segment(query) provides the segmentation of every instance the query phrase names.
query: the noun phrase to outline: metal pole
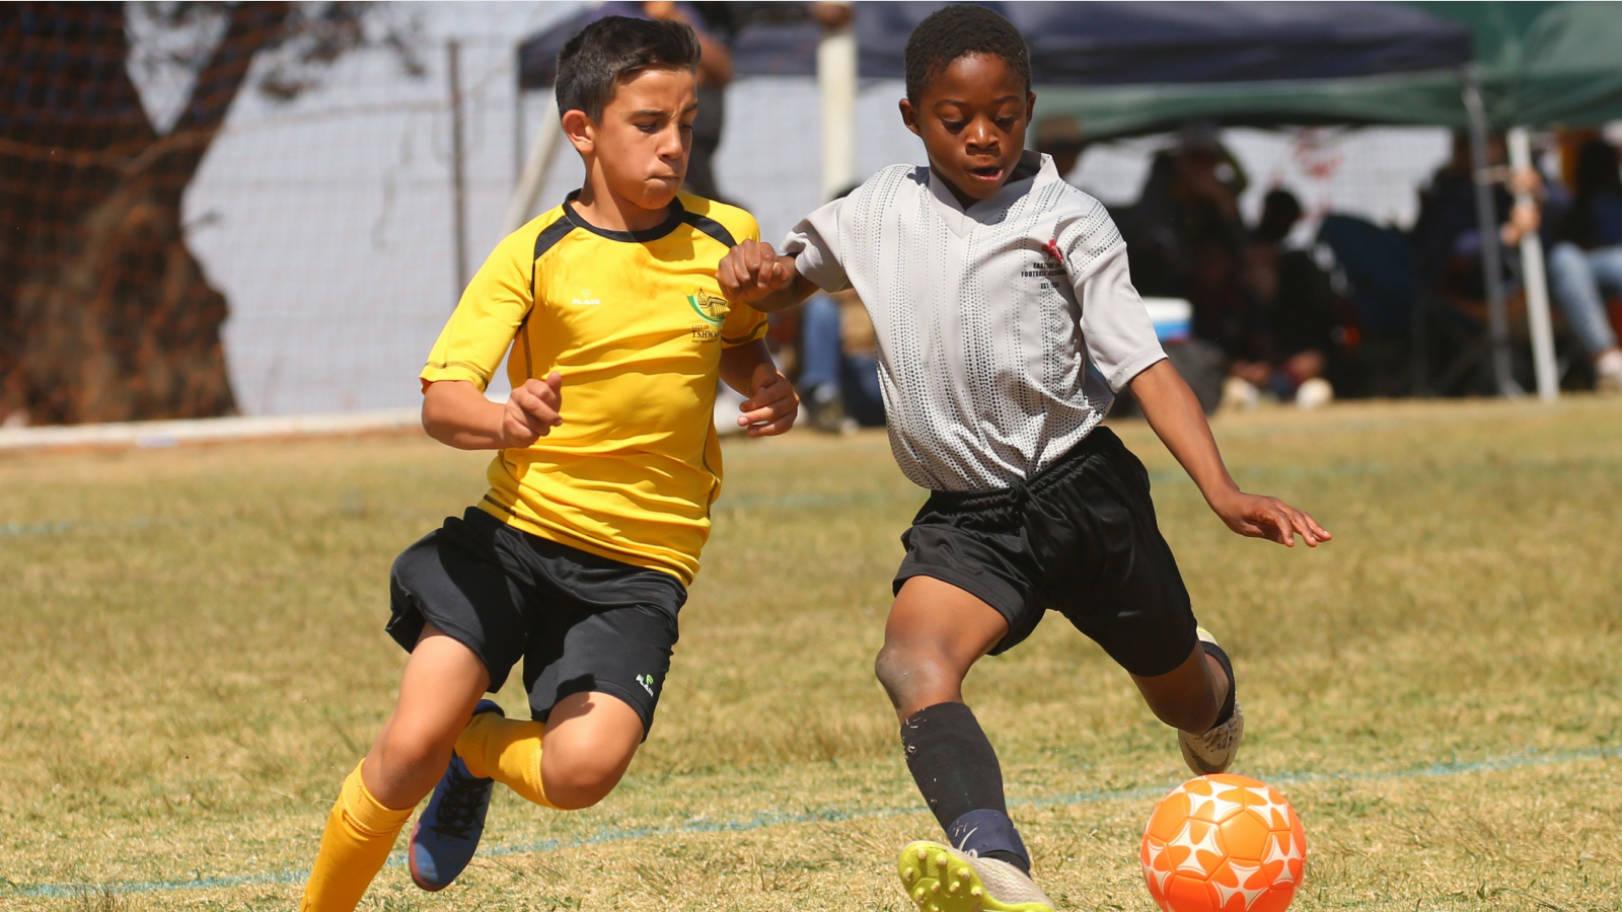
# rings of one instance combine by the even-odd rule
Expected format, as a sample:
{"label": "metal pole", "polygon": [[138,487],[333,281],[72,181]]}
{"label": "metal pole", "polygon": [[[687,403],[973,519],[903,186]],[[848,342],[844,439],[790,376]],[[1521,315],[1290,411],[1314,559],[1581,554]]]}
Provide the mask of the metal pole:
{"label": "metal pole", "polygon": [[1495,388],[1501,395],[1514,396],[1523,393],[1513,379],[1509,344],[1507,310],[1502,283],[1502,266],[1500,256],[1499,226],[1494,209],[1487,151],[1488,136],[1485,111],[1478,80],[1473,68],[1466,68],[1463,99],[1468,116],[1472,158],[1472,170],[1478,226],[1481,238],[1481,256],[1487,300],[1492,369]]}
{"label": "metal pole", "polygon": [[503,219],[502,230],[509,233],[520,227],[530,218],[545,182],[562,135],[560,119],[555,93],[548,90],[547,108],[540,119],[523,168]]}
{"label": "metal pole", "polygon": [[524,111],[525,107],[525,93],[520,83],[515,79],[513,88],[514,92],[513,111],[513,141],[512,158],[513,178],[515,185],[521,176],[525,160],[526,134]]}
{"label": "metal pole", "polygon": [[456,294],[459,298],[469,279],[466,251],[467,247],[465,202],[466,188],[463,133],[463,106],[460,69],[460,43],[452,39],[447,45],[449,97],[450,104],[452,149],[451,154],[453,241]]}
{"label": "metal pole", "polygon": [[[1539,399],[1553,402],[1558,396],[1558,384],[1541,236],[1536,232],[1531,232],[1521,239],[1519,246],[1522,259],[1524,289],[1526,297],[1529,327],[1531,332],[1536,381]],[[1507,135],[1510,164],[1515,171],[1530,170],[1532,166],[1528,131],[1522,126],[1510,130]],[[1519,192],[1516,197],[1516,205],[1536,205],[1530,192]]]}
{"label": "metal pole", "polygon": [[817,50],[817,75],[820,103],[822,200],[828,199],[854,182],[856,173],[855,154],[855,109],[857,74],[857,51],[853,28],[848,22],[837,29],[824,31]]}

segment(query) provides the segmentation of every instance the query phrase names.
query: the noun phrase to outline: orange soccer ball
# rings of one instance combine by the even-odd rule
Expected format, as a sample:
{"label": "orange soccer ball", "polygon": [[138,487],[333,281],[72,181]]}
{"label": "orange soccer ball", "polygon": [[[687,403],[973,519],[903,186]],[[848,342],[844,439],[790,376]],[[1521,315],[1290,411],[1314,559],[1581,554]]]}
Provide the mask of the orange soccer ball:
{"label": "orange soccer ball", "polygon": [[1278,790],[1256,780],[1232,774],[1213,774],[1190,779],[1159,800],[1145,829],[1139,855],[1150,894],[1163,912],[1284,912],[1304,874],[1307,841],[1299,817]]}

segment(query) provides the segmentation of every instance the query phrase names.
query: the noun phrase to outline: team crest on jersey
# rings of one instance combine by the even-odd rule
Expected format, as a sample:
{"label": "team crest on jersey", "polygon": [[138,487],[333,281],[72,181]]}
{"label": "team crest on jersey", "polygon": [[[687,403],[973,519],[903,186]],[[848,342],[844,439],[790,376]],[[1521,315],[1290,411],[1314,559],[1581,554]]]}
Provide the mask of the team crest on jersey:
{"label": "team crest on jersey", "polygon": [[720,328],[730,308],[728,302],[722,297],[701,290],[687,296],[686,300],[693,313],[704,322],[692,326],[693,338],[698,341],[714,341],[720,339]]}

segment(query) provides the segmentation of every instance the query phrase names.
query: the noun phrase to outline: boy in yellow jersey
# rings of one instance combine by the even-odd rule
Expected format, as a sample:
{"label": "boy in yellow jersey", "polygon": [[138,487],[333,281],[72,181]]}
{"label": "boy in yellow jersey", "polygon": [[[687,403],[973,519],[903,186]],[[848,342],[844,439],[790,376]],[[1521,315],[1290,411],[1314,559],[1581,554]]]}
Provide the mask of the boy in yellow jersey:
{"label": "boy in yellow jersey", "polygon": [[[501,242],[471,282],[423,368],[423,425],[432,437],[457,448],[497,450],[483,501],[406,550],[393,565],[391,634],[410,653],[395,709],[364,760],[348,778],[331,813],[302,906],[304,910],[352,910],[383,864],[413,806],[434,790],[409,843],[412,880],[429,891],[446,887],[472,859],[495,781],[550,809],[578,809],[597,803],[616,785],[649,730],[677,635],[677,617],[709,530],[709,509],[720,488],[721,460],[712,417],[718,378],[748,396],[737,421],[753,436],[781,434],[793,424],[799,400],[764,348],[762,314],[724,301],[714,267],[734,244],[759,237],[748,212],[677,192],[685,175],[696,103],[697,42],[686,25],[613,17],[589,25],[561,52],[556,90],[564,133],[585,161],[584,187]],[[511,720],[481,694],[498,690],[520,657],[533,721]],[[505,355],[513,391],[505,406],[487,401],[482,391]]]}

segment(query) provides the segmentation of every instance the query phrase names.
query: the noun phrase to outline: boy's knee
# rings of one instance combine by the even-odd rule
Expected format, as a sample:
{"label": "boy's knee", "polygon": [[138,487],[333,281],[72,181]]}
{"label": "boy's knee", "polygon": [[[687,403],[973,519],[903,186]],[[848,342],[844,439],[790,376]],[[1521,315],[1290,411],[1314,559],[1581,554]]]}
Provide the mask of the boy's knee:
{"label": "boy's knee", "polygon": [[[905,645],[886,643],[875,658],[875,674],[897,709],[920,702],[936,702],[951,698],[960,683],[960,675],[938,651]],[[931,701],[931,696],[940,698]]]}
{"label": "boy's knee", "polygon": [[565,762],[551,763],[543,762],[543,782],[546,798],[554,806],[562,810],[578,810],[593,806],[605,798],[616,786],[624,771],[624,765],[615,758],[598,757],[571,758]]}
{"label": "boy's knee", "polygon": [[378,741],[376,753],[377,771],[391,786],[415,793],[419,791],[426,793],[439,778],[449,760],[453,745],[424,731],[404,726],[389,726]]}

